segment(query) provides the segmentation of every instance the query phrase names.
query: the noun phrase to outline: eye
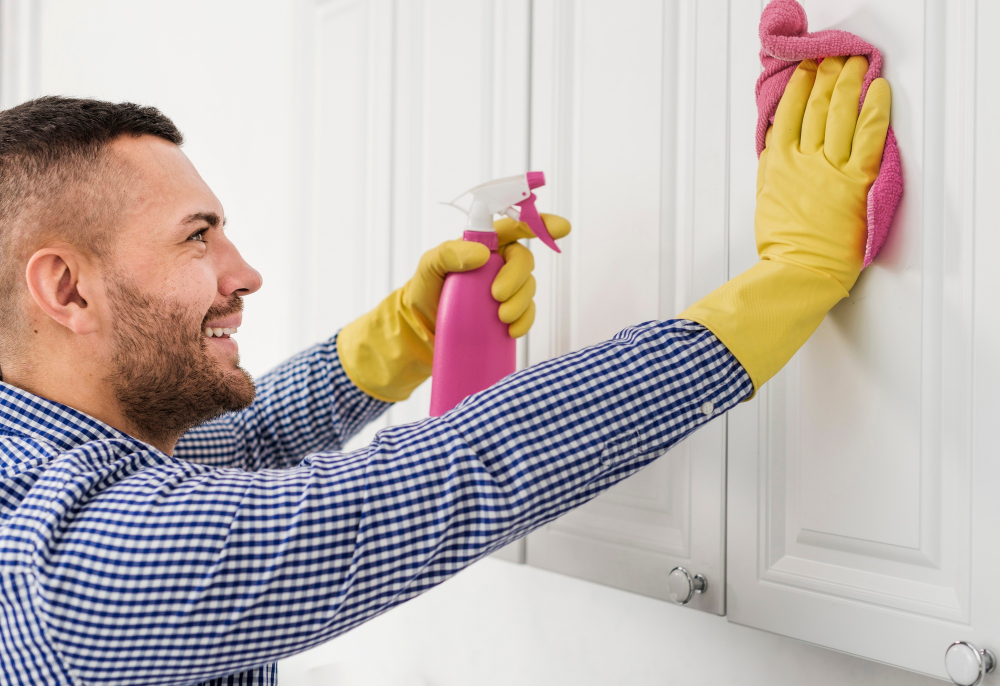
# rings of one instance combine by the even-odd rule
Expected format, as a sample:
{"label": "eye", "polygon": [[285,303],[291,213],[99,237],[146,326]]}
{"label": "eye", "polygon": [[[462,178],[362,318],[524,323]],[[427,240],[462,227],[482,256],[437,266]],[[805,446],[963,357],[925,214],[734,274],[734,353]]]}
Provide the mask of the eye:
{"label": "eye", "polygon": [[201,242],[205,242],[205,234],[208,230],[208,228],[202,228],[190,236],[186,239],[190,241]]}

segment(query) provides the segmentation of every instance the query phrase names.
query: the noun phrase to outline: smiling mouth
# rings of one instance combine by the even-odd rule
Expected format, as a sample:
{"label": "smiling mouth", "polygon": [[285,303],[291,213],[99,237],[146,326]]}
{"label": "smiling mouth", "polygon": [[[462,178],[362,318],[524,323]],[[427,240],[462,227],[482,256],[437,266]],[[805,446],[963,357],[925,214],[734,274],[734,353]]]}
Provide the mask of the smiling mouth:
{"label": "smiling mouth", "polygon": [[203,334],[207,337],[212,338],[216,337],[219,338],[227,338],[231,335],[237,333],[238,329],[234,328],[205,327],[203,330]]}

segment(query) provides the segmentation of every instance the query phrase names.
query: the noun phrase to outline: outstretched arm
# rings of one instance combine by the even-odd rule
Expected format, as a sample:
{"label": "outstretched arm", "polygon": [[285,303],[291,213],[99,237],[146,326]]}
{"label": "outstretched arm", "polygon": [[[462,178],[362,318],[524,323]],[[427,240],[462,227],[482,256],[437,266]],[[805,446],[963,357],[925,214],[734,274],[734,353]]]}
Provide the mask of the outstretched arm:
{"label": "outstretched arm", "polygon": [[88,462],[87,473],[64,472],[61,491],[81,494],[63,516],[31,572],[37,589],[31,604],[45,630],[39,637],[86,683],[177,683],[212,678],[285,657],[329,639],[429,589],[489,553],[588,500],[645,465],[700,426],[751,394],[751,380],[724,346],[700,324],[677,320],[628,328],[612,340],[516,373],[441,417],[382,431],[369,447],[350,453],[314,454],[292,469],[253,472],[211,468],[136,450],[134,443],[108,447],[112,454]]}

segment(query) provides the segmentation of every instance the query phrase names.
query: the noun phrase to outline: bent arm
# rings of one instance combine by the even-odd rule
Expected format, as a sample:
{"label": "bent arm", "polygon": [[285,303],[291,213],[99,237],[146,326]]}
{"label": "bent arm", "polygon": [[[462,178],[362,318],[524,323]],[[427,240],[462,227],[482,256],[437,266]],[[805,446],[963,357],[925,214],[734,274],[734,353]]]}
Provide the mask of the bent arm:
{"label": "bent arm", "polygon": [[310,347],[261,377],[257,382],[257,394],[254,403],[244,411],[228,414],[189,430],[179,441],[174,454],[179,458],[216,467],[231,467],[250,470],[287,468],[296,465],[304,455],[314,452],[340,450],[360,429],[383,413],[390,405],[366,394],[352,383],[341,367],[335,336],[327,341]]}
{"label": "bent arm", "polygon": [[334,637],[436,585],[487,554],[590,499],[647,464],[704,423],[728,410],[752,391],[750,379],[725,347],[707,329],[686,320],[630,327],[614,339],[514,374],[441,417],[382,431],[368,448],[349,453],[314,454],[293,469],[255,472],[208,468],[177,460],[165,461],[119,481],[74,513],[39,573],[40,610],[55,648],[86,683],[167,683],[212,678],[285,657]]}

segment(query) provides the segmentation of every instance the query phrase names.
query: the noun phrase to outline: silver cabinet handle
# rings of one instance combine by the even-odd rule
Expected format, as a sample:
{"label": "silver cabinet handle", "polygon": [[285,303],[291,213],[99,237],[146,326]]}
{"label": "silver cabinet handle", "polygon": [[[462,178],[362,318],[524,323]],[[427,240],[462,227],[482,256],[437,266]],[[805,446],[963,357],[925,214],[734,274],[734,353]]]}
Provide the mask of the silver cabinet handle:
{"label": "silver cabinet handle", "polygon": [[684,567],[675,567],[668,575],[668,588],[671,601],[680,604],[686,604],[692,599],[694,595],[704,593],[707,589],[708,583],[705,577],[700,574],[691,575]]}
{"label": "silver cabinet handle", "polygon": [[977,686],[982,680],[984,675],[994,671],[996,664],[996,658],[990,650],[980,650],[970,643],[963,641],[956,641],[947,648],[945,658],[946,669],[952,681],[960,686]]}

